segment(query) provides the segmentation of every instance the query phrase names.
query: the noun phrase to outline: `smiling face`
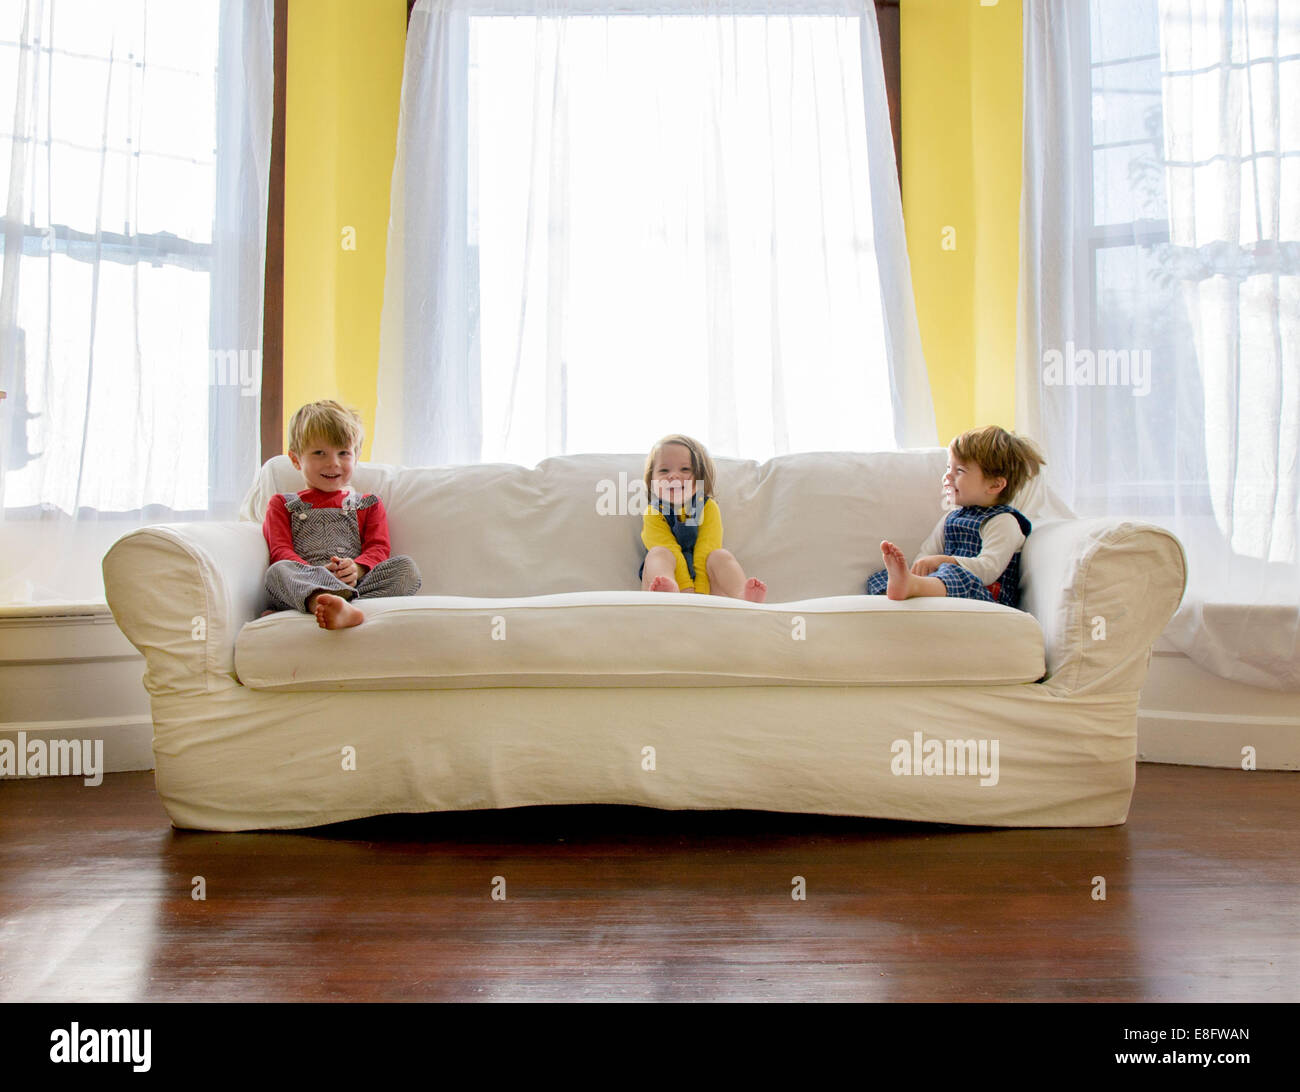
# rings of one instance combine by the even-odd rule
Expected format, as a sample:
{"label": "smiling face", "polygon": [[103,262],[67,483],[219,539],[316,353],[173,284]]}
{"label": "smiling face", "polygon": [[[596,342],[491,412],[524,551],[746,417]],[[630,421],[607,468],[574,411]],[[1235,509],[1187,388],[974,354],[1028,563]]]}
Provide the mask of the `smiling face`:
{"label": "smiling face", "polygon": [[652,485],[658,498],[675,506],[684,506],[694,495],[696,486],[690,450],[682,444],[670,443],[661,447],[652,467]]}
{"label": "smiling face", "polygon": [[304,445],[305,449],[302,453],[289,452],[292,464],[303,473],[309,487],[324,492],[335,492],[344,488],[351,482],[354,466],[354,451],[349,447],[340,447],[318,438],[312,438]]}
{"label": "smiling face", "polygon": [[956,507],[978,506],[985,507],[997,503],[997,499],[1007,484],[1005,477],[987,478],[977,464],[956,458],[950,449],[947,468],[943,478],[945,497]]}

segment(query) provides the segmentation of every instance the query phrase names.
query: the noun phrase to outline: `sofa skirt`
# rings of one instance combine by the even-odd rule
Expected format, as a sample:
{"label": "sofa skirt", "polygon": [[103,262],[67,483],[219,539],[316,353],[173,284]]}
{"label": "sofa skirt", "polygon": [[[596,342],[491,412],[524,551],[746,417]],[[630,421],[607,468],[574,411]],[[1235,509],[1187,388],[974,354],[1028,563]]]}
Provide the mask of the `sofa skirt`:
{"label": "sofa skirt", "polygon": [[156,786],[175,827],[218,831],[303,828],[381,814],[586,803],[640,805],[666,809],[752,809],[1003,827],[1083,827],[1121,824],[1127,816],[1135,778],[1137,694],[1060,695],[1042,684],[905,687],[792,686],[511,688],[307,693],[256,692],[231,681],[205,693],[154,696]]}

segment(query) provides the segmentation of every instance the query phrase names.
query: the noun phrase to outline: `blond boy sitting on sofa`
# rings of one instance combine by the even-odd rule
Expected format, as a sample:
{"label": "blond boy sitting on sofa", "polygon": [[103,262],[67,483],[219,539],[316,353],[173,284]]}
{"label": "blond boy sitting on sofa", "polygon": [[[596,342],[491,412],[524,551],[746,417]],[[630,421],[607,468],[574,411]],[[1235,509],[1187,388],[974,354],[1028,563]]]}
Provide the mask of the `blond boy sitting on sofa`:
{"label": "blond boy sitting on sofa", "polygon": [[358,414],[329,399],[302,406],[290,420],[289,457],[306,481],[307,489],[272,497],[262,523],[272,562],[266,574],[266,588],[273,610],[296,610],[313,613],[323,629],[342,629],[362,624],[365,615],[353,600],[416,594],[422,582],[414,560],[405,556],[391,557],[386,513],[381,499],[373,494],[358,495],[349,488],[356,456],[363,439],[363,426]]}

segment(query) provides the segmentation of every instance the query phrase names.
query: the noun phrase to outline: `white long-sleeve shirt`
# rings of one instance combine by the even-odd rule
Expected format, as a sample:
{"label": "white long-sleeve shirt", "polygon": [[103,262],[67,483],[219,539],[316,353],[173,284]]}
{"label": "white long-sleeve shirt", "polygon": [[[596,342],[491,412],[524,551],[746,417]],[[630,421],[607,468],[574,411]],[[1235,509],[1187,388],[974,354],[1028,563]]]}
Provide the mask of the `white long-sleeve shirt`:
{"label": "white long-sleeve shirt", "polygon": [[[1016,552],[1022,548],[1026,539],[1015,516],[1008,511],[987,520],[980,529],[982,548],[978,555],[968,558],[956,557],[955,561],[978,579],[986,587],[998,580]],[[947,516],[946,512],[931,534],[921,546],[917,556],[946,555],[944,539],[944,526]]]}

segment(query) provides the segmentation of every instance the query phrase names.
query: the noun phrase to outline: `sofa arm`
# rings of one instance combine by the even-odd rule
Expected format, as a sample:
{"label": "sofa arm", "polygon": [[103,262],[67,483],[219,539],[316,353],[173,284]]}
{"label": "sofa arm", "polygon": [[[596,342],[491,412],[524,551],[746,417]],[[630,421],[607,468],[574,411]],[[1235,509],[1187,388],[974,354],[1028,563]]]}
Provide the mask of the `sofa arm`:
{"label": "sofa arm", "polygon": [[120,629],[146,660],[145,687],[152,694],[205,692],[237,684],[234,672],[234,645],[240,628],[263,610],[269,553],[260,525],[253,523],[215,522],[148,526],[125,535],[110,548],[102,563],[107,601]]}
{"label": "sofa arm", "polygon": [[1181,542],[1170,532],[1154,525],[1112,518],[1056,520],[1033,527],[1022,553],[1021,606],[1037,618],[1045,634],[1047,675],[1043,684],[1059,694],[1138,693],[1145,679],[1152,646],[1173,615],[1181,600],[1186,582],[1186,561]]}

